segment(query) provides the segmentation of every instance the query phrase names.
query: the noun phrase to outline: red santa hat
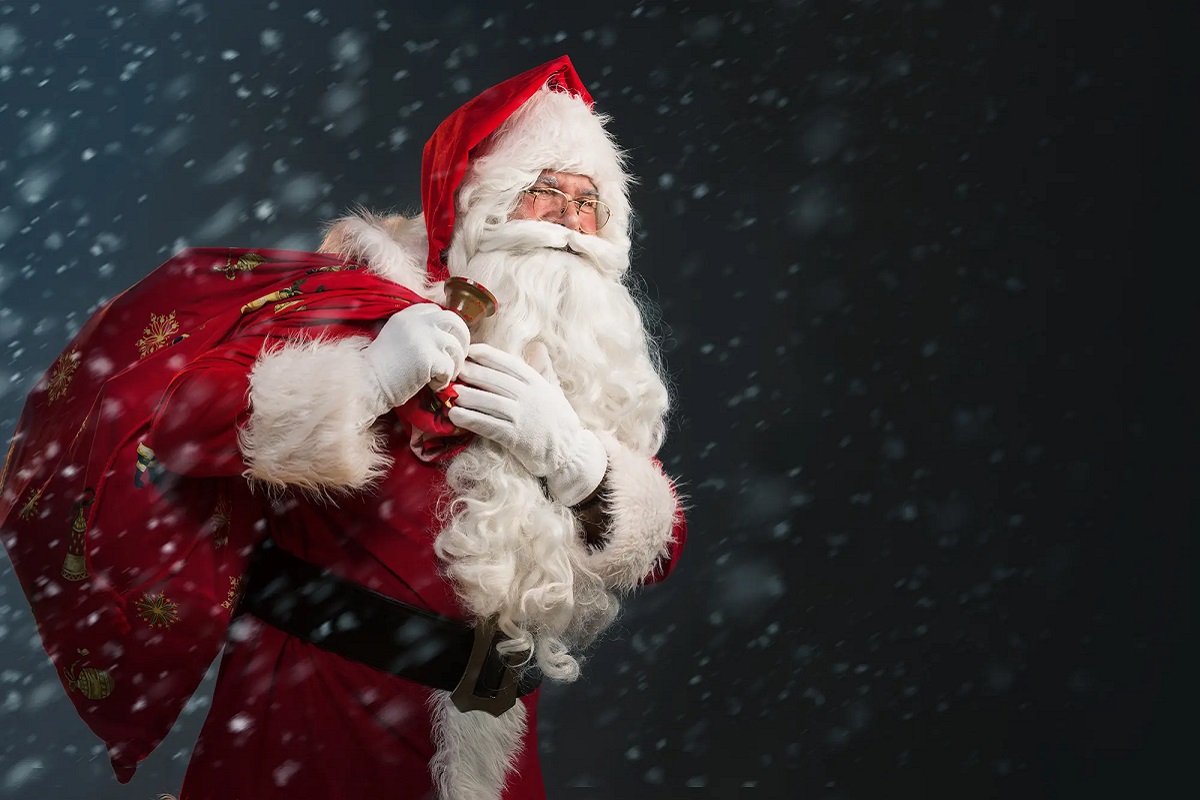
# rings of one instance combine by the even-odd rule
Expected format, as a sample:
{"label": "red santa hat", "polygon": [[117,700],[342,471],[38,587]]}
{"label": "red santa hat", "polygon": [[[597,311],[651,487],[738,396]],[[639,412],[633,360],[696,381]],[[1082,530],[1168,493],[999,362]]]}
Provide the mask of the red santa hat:
{"label": "red santa hat", "polygon": [[529,186],[543,169],[585,175],[592,179],[602,200],[611,207],[612,217],[598,235],[628,249],[630,216],[628,189],[631,179],[624,169],[625,157],[605,127],[609,117],[594,112],[592,96],[583,85],[568,56],[564,55],[490,88],[463,105],[440,124],[424,148],[422,171],[422,200],[428,239],[427,271],[432,280],[444,280],[448,275],[444,257],[455,229],[457,192],[462,184],[485,181],[516,193]]}

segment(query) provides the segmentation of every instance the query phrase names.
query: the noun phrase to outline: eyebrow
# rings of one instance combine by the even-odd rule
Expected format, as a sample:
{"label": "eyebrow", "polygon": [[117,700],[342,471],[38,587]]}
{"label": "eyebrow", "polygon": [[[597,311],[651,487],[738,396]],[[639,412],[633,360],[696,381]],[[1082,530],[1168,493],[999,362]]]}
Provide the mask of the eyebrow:
{"label": "eyebrow", "polygon": [[[541,184],[551,188],[561,189],[560,183],[554,176],[548,175],[541,175],[534,185]],[[599,198],[599,193],[594,187],[580,192],[577,196],[582,197]]]}

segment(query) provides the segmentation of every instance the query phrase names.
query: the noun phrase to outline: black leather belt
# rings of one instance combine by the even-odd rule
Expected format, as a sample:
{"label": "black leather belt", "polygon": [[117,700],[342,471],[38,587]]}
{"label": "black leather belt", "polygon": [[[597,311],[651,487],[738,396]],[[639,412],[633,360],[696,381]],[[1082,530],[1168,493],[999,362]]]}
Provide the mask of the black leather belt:
{"label": "black leather belt", "polygon": [[244,590],[236,614],[248,613],[280,630],[340,656],[408,680],[453,693],[452,698],[460,711],[483,710],[497,716],[512,707],[516,698],[532,692],[540,685],[541,674],[535,667],[519,670],[506,664],[494,647],[502,638],[491,624],[473,626],[402,602],[335,575],[289,553],[268,540],[254,554],[243,579]]}

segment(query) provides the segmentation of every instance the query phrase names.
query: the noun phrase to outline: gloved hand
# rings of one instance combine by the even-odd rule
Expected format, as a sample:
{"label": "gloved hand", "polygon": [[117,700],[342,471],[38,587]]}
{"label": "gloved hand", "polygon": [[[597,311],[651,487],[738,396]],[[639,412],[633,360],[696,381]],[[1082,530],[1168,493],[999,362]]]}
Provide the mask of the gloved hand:
{"label": "gloved hand", "polygon": [[599,486],[607,469],[607,455],[598,437],[586,430],[560,388],[547,358],[538,357],[544,364],[542,373],[517,357],[485,344],[471,344],[468,350],[468,359],[459,374],[458,397],[449,413],[450,420],[457,426],[499,443],[511,452],[534,476],[546,479],[550,492],[560,503],[570,506],[579,503]]}
{"label": "gloved hand", "polygon": [[374,399],[378,415],[405,403],[427,384],[436,391],[444,389],[456,378],[464,363],[471,336],[465,322],[455,313],[431,303],[418,303],[403,309],[389,318],[373,342],[364,349],[363,353],[377,385],[377,394]]}

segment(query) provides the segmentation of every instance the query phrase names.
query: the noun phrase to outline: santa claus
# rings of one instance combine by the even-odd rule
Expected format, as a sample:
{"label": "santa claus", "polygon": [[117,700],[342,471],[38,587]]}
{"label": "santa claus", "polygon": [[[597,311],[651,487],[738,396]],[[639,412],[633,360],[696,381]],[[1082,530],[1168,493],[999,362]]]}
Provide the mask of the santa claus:
{"label": "santa claus", "polygon": [[[440,797],[452,800],[544,797],[535,734],[539,680],[574,681],[580,674],[583,649],[615,618],[621,594],[666,576],[678,559],[685,532],[677,493],[657,459],[671,402],[656,344],[648,334],[629,274],[631,218],[624,158],[565,56],[484,92],[444,121],[425,148],[422,217],[354,215],[333,224],[320,250],[424,298],[374,322],[326,310],[324,323],[296,331],[268,325],[244,327],[175,377],[145,442],[165,471],[186,477],[244,474],[268,506],[256,526],[267,542],[239,587],[243,611],[233,626],[207,720],[187,773],[181,800]],[[500,310],[470,331],[459,315],[440,306],[448,276],[469,277],[494,293]]]}

